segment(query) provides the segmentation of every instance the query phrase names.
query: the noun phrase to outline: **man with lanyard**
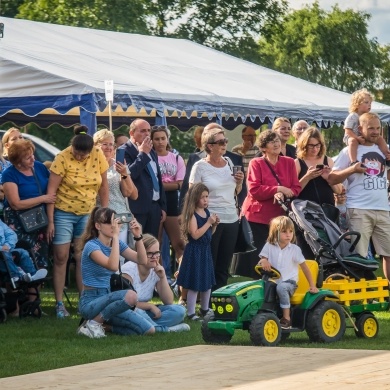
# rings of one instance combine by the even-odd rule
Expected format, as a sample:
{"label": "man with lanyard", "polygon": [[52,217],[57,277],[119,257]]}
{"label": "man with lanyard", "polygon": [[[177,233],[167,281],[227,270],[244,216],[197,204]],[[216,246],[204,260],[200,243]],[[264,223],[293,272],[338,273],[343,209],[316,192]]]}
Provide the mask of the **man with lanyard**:
{"label": "man with lanyard", "polygon": [[361,238],[356,247],[357,252],[363,257],[367,257],[370,238],[372,239],[376,253],[383,256],[383,268],[384,274],[389,280],[390,274],[390,241],[388,237],[390,230],[389,202],[388,198],[387,181],[388,174],[385,157],[380,150],[377,144],[378,138],[381,134],[381,125],[379,117],[374,113],[365,113],[359,117],[359,128],[366,142],[358,146],[358,162],[350,165],[347,147],[342,150],[328,179],[330,185],[341,183],[347,179],[347,218],[349,229],[360,232]]}
{"label": "man with lanyard", "polygon": [[138,190],[138,196],[137,200],[128,199],[130,208],[136,219],[143,226],[143,232],[151,234],[158,237],[160,223],[164,221],[166,216],[166,200],[156,153],[152,148],[152,142],[150,137],[151,129],[150,124],[146,121],[142,119],[135,119],[131,124],[129,130],[130,140],[119,148],[125,148],[125,160],[128,165],[131,177]]}

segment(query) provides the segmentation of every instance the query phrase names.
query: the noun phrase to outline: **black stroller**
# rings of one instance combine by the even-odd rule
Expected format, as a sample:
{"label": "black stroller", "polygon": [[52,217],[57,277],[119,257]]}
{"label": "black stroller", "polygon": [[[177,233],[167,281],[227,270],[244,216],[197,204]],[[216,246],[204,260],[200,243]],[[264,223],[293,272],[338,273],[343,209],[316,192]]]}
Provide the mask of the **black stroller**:
{"label": "black stroller", "polygon": [[323,275],[325,279],[332,275],[339,274],[351,277],[359,280],[363,278],[367,280],[371,280],[376,279],[374,272],[378,269],[379,265],[377,261],[364,258],[355,252],[355,248],[361,236],[359,232],[353,231],[342,233],[338,225],[331,220],[325,213],[321,206],[313,202],[305,200],[296,199],[291,202],[291,210],[288,209],[286,205],[282,205],[288,215],[294,222],[297,228],[301,231],[304,236],[305,240],[315,255],[315,259],[323,270]]}
{"label": "black stroller", "polygon": [[[21,318],[29,316],[40,318],[42,314],[41,303],[39,288],[47,279],[47,278],[30,281],[25,281],[21,279],[16,281],[11,277],[11,273],[7,262],[5,259],[3,252],[0,252],[0,262],[2,262],[7,272],[0,272],[0,323],[7,321],[7,314],[15,311],[19,304],[19,317]],[[20,241],[16,244],[18,248],[26,249],[35,265],[36,266],[35,260],[31,252],[28,244]],[[11,252],[15,258],[15,263],[18,264],[18,252]]]}

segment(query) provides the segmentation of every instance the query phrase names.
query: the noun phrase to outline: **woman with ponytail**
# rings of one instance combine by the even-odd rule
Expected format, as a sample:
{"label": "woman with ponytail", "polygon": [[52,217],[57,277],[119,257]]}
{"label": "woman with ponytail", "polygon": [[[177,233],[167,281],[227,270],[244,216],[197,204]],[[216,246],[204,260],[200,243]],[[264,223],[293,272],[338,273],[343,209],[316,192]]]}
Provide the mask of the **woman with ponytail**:
{"label": "woman with ponytail", "polygon": [[75,135],[71,141],[71,145],[57,155],[50,168],[50,174],[47,193],[56,194],[56,203],[47,205],[48,223],[47,234],[48,240],[52,240],[54,261],[53,272],[53,280],[56,303],[57,318],[70,316],[62,302],[63,292],[65,284],[66,267],[68,262],[71,243],[73,242],[75,250],[73,256],[76,262],[76,279],[77,287],[80,293],[82,288],[80,265],[81,252],[77,249],[77,244],[83,232],[90,214],[96,203],[97,194],[100,194],[101,204],[104,207],[108,206],[108,187],[107,176],[108,164],[104,155],[100,148],[94,146],[93,138],[87,134],[87,126],[76,126],[74,130]]}

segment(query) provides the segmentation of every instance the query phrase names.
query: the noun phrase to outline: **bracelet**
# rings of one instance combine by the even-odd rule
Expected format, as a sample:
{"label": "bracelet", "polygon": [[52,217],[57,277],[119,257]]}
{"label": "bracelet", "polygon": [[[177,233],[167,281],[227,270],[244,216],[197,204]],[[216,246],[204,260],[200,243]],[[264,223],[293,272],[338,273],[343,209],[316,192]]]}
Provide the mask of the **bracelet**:
{"label": "bracelet", "polygon": [[134,240],[137,241],[138,241],[142,240],[143,236],[142,233],[139,237],[135,237],[134,235]]}
{"label": "bracelet", "polygon": [[127,175],[125,176],[121,176],[122,179],[127,179],[128,176]]}

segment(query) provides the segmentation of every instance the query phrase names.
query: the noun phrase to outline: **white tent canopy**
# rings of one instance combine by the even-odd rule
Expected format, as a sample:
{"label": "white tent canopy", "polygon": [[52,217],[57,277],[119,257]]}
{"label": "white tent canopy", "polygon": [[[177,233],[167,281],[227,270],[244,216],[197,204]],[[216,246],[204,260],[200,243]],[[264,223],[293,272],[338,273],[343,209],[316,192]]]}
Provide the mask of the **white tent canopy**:
{"label": "white tent canopy", "polygon": [[[343,122],[348,112],[350,95],[265,68],[186,40],[155,37],[80,28],[7,18],[0,18],[5,25],[4,36],[0,41],[0,117],[17,109],[29,116],[35,116],[49,108],[63,115],[77,107],[84,116],[93,116],[105,110],[107,105],[104,94],[104,80],[114,80],[114,98],[113,109],[120,105],[120,111],[145,109],[147,113],[154,111],[161,117],[175,115],[185,117],[207,115],[210,119],[215,116],[221,121],[229,117],[251,119],[284,116],[295,119],[300,118],[320,122]],[[383,121],[390,121],[390,106],[374,103],[371,110],[377,112]]]}

